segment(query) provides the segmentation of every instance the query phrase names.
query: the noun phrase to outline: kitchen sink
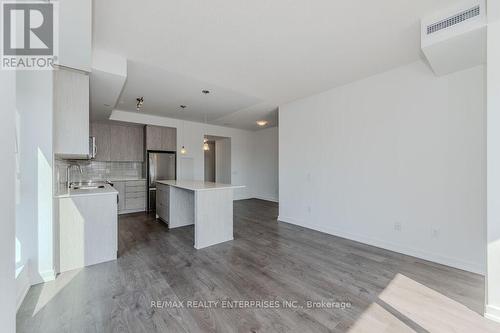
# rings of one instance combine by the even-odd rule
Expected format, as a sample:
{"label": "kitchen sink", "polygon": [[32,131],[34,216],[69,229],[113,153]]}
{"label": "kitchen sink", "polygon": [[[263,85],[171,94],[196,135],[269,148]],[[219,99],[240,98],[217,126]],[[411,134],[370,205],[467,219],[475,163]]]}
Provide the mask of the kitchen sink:
{"label": "kitchen sink", "polygon": [[105,188],[105,185],[101,182],[80,182],[78,183],[72,183],[71,185],[71,189],[76,190],[92,190]]}
{"label": "kitchen sink", "polygon": [[92,190],[96,189],[105,188],[105,186],[103,185],[96,185],[92,186],[84,185],[82,186],[72,186],[71,188],[75,190]]}

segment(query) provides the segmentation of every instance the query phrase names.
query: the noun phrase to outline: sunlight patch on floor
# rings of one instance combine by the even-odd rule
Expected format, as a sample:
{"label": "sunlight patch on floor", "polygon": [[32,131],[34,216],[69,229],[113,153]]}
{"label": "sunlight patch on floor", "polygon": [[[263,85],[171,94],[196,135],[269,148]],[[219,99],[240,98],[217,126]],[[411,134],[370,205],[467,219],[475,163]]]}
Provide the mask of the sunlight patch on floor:
{"label": "sunlight patch on floor", "polygon": [[82,269],[77,269],[75,270],[69,271],[62,274],[57,277],[56,280],[49,282],[43,284],[42,289],[38,297],[37,302],[32,315],[33,317],[58,295],[60,291],[64,289]]}
{"label": "sunlight patch on floor", "polygon": [[397,317],[404,318],[414,326],[429,332],[486,332],[496,333],[500,332],[500,324],[487,319],[458,302],[401,274],[397,274],[384,290],[380,294],[377,301],[392,309],[397,315],[391,313],[378,303],[373,303],[369,306],[348,332],[413,332],[415,331]]}
{"label": "sunlight patch on floor", "polygon": [[416,332],[408,326],[377,303],[372,303],[363,313],[360,318],[358,318],[355,324],[350,328],[348,332],[353,333],[392,332],[399,332],[403,333],[408,332]]}

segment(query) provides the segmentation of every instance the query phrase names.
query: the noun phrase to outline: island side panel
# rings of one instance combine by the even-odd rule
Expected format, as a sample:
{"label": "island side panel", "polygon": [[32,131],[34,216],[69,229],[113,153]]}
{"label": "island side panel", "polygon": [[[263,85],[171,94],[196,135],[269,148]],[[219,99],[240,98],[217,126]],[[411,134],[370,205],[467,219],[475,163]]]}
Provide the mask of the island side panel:
{"label": "island side panel", "polygon": [[169,221],[169,228],[175,228],[194,224],[194,192],[190,190],[183,189],[172,186],[168,186],[169,188]]}
{"label": "island side panel", "polygon": [[117,195],[90,195],[88,196],[78,196],[58,199],[59,233],[59,259],[58,268],[59,272],[63,272],[83,267],[113,260],[116,260],[118,247],[117,232]]}
{"label": "island side panel", "polygon": [[195,248],[199,249],[227,241],[233,240],[233,189],[223,189],[196,191],[195,196]]}

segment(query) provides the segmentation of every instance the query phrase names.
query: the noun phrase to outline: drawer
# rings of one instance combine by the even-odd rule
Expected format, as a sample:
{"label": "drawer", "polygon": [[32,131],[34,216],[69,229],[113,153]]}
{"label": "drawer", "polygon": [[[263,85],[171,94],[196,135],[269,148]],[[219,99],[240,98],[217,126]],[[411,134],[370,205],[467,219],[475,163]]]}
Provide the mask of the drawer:
{"label": "drawer", "polygon": [[125,190],[125,194],[126,196],[133,195],[141,195],[145,196],[146,195],[146,191],[143,189],[127,189]]}
{"label": "drawer", "polygon": [[128,199],[128,197],[125,201],[125,207],[127,210],[136,209],[145,209],[146,205],[145,198],[134,198]]}
{"label": "drawer", "polygon": [[127,184],[125,188],[125,192],[127,193],[142,192],[146,193],[146,187],[144,186],[130,186]]}
{"label": "drawer", "polygon": [[134,193],[126,193],[125,196],[125,200],[128,199],[136,199],[141,198],[145,200],[146,196],[146,193],[144,192],[136,192]]}
{"label": "drawer", "polygon": [[134,181],[126,181],[126,185],[127,187],[129,186],[133,187],[134,186],[141,186],[145,188],[146,184],[146,181],[144,180],[138,180]]}

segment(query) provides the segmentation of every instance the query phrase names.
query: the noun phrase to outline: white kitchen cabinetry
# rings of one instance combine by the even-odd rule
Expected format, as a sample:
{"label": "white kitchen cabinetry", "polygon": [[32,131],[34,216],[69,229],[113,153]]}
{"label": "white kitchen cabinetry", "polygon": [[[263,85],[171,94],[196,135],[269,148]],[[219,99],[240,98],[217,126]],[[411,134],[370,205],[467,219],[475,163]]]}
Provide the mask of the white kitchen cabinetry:
{"label": "white kitchen cabinetry", "polygon": [[88,156],[89,152],[89,78],[88,74],[78,71],[64,68],[58,68],[54,70],[53,95],[54,123],[54,153],[64,158],[83,158]]}
{"label": "white kitchen cabinetry", "polygon": [[92,0],[58,0],[59,8],[59,26],[58,30],[59,34],[59,48],[58,57],[55,62],[56,64],[80,70],[87,72],[91,72],[92,58]]}
{"label": "white kitchen cabinetry", "polygon": [[119,192],[119,196],[118,213],[121,214],[137,212],[146,211],[146,180],[130,180],[128,181],[113,181],[115,189]]}

